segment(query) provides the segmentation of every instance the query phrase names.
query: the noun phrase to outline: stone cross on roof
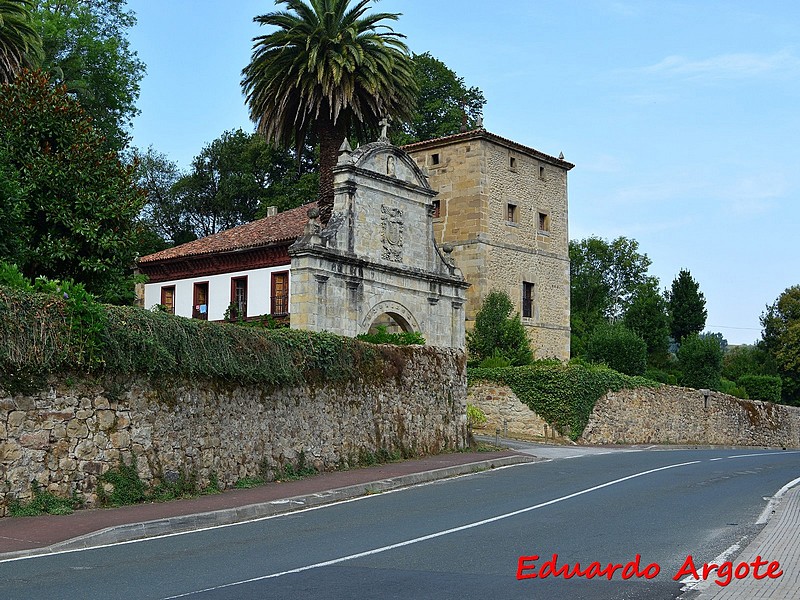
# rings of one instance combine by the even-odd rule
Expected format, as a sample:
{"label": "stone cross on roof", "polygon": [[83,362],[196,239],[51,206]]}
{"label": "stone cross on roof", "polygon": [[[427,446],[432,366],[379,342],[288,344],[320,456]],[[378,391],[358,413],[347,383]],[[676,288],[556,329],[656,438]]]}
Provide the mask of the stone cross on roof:
{"label": "stone cross on roof", "polygon": [[388,135],[388,130],[389,124],[391,119],[387,116],[385,116],[378,122],[381,127],[381,133],[378,141],[383,142],[389,142]]}

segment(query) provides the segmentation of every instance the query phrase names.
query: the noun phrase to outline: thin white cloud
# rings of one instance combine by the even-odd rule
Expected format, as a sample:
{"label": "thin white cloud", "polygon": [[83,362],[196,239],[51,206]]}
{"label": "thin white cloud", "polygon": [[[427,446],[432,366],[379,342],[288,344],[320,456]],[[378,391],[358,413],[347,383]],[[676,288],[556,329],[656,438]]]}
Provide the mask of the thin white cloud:
{"label": "thin white cloud", "polygon": [[639,69],[639,73],[661,74],[674,77],[732,79],[757,77],[765,75],[797,72],[800,68],[800,60],[786,49],[772,54],[738,53],[725,54],[702,59],[692,59],[677,55],[668,56],[658,63]]}

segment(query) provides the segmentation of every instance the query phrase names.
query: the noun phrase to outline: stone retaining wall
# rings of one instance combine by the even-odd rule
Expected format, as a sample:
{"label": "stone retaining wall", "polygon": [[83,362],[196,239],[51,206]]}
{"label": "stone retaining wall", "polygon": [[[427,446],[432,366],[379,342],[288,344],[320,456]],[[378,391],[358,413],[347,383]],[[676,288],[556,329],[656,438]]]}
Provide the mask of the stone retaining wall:
{"label": "stone retaining wall", "polygon": [[214,476],[227,488],[241,478],[261,476],[265,464],[270,471],[288,464],[295,466],[301,451],[307,464],[323,470],[355,464],[360,456],[381,451],[428,454],[465,446],[465,358],[461,351],[428,347],[414,349],[405,364],[397,365],[400,374],[376,385],[355,381],[347,385],[273,390],[216,381],[151,381],[140,376],[126,379],[51,378],[45,389],[29,395],[12,395],[0,390],[0,482],[6,482],[0,496],[0,516],[6,516],[8,503],[14,498],[27,501],[31,496],[31,481],[64,498],[75,492],[90,506],[97,502],[96,489],[99,475],[136,455],[139,474],[147,484],[160,477],[175,478],[180,474],[195,473],[203,486]]}
{"label": "stone retaining wall", "polygon": [[[742,399],[712,391],[707,399],[699,390],[664,385],[658,388],[641,388],[610,392],[597,402],[579,442],[591,444],[689,444],[759,446],[800,448],[800,408]],[[467,402],[476,405],[488,416],[484,433],[493,434],[497,428],[519,439],[569,441],[563,437],[554,434],[554,430],[534,411],[520,401],[508,386],[480,383],[469,387]]]}
{"label": "stone retaining wall", "polygon": [[487,422],[481,429],[480,433],[494,435],[498,429],[501,434],[514,438],[541,441],[550,441],[569,442],[568,438],[562,436],[533,410],[519,400],[512,390],[507,386],[488,383],[478,383],[469,387],[467,395],[467,402],[476,406],[482,410],[487,418]]}
{"label": "stone retaining wall", "polygon": [[642,388],[611,392],[598,401],[582,436],[582,441],[597,444],[697,444],[784,447],[800,448],[800,408],[742,399],[712,391],[708,399],[698,390],[668,386],[654,388]]}

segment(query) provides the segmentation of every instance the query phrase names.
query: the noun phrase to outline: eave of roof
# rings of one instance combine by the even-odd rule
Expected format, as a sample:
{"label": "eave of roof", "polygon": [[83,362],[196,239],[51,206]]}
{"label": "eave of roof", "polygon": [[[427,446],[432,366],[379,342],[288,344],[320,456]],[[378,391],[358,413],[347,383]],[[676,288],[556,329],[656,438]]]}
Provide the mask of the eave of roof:
{"label": "eave of roof", "polygon": [[402,146],[403,150],[410,153],[416,151],[448,145],[457,142],[481,138],[489,140],[493,142],[536,157],[561,167],[567,170],[574,168],[574,164],[567,161],[544,153],[509,139],[487,131],[482,129],[477,129],[414,143]]}
{"label": "eave of roof", "polygon": [[271,245],[292,242],[302,235],[308,219],[307,212],[312,204],[306,205],[285,211],[274,216],[267,217],[155,253],[140,258],[138,262],[143,265],[180,258],[195,257],[216,253],[237,251]]}

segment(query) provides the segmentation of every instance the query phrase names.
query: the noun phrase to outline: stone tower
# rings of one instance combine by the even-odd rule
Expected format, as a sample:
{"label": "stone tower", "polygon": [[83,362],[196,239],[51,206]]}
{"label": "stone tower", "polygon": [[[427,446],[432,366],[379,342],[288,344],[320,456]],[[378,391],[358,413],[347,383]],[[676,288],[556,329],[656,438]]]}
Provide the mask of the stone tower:
{"label": "stone tower", "polygon": [[427,176],[432,189],[439,193],[433,201],[435,239],[440,245],[449,244],[454,248],[452,256],[471,286],[467,293],[466,316],[468,330],[474,325],[474,318],[485,296],[493,289],[507,291],[519,312],[537,358],[553,357],[568,361],[570,354],[570,291],[568,233],[567,173],[574,165],[486,131],[479,129],[403,147]]}

